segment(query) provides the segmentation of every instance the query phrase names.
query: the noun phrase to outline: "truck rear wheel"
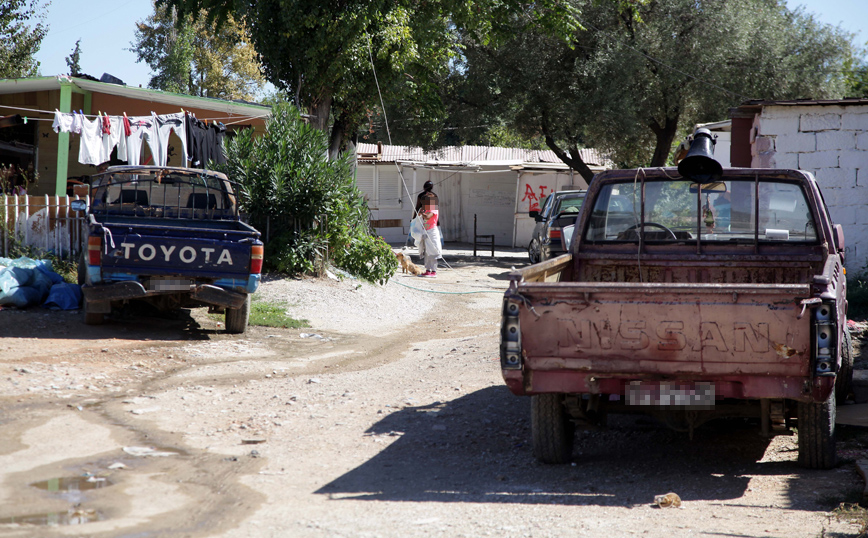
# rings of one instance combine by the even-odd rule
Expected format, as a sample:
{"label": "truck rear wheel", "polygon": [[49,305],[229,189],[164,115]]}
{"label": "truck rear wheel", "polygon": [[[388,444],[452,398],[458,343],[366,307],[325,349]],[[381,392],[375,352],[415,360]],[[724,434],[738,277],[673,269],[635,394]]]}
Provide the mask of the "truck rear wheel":
{"label": "truck rear wheel", "polygon": [[830,469],[836,465],[836,431],[835,427],[836,413],[836,403],[835,390],[832,390],[826,402],[816,403],[798,402],[798,443],[799,451],[798,458],[800,465],[808,468],[821,469]]}
{"label": "truck rear wheel", "polygon": [[571,459],[574,440],[574,425],[570,420],[563,402],[564,394],[540,394],[532,396],[532,429],[534,456],[541,462],[551,464],[559,464],[568,463]]}
{"label": "truck rear wheel", "polygon": [[87,325],[100,325],[104,323],[105,318],[105,314],[101,313],[97,313],[90,311],[89,302],[85,299],[83,300],[84,322]]}
{"label": "truck rear wheel", "polygon": [[853,373],[853,359],[852,338],[848,329],[845,325],[843,334],[841,366],[836,379],[835,385],[836,401],[845,402],[851,390]]}
{"label": "truck rear wheel", "polygon": [[245,301],[241,307],[236,309],[227,308],[225,311],[225,322],[226,332],[232,334],[240,334],[246,332],[249,320],[250,304],[251,300],[250,295],[247,295]]}

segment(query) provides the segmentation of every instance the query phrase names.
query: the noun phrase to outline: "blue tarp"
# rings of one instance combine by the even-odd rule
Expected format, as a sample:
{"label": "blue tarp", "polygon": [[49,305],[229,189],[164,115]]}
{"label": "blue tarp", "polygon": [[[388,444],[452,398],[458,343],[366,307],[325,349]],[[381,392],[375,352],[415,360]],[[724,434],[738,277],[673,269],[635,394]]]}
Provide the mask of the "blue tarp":
{"label": "blue tarp", "polygon": [[81,302],[82,294],[80,285],[62,282],[53,285],[50,290],[48,297],[42,305],[45,308],[56,310],[71,310],[78,309]]}
{"label": "blue tarp", "polygon": [[[0,272],[0,305],[11,305],[21,308],[25,308],[42,304],[50,297],[51,305],[45,305],[52,308],[75,309],[79,307],[81,292],[78,286],[64,283],[62,277],[53,271],[50,260],[35,260],[25,257],[16,259],[0,258],[0,266],[4,267]],[[68,285],[78,289],[72,290],[67,289]],[[54,287],[58,287],[56,293]]]}

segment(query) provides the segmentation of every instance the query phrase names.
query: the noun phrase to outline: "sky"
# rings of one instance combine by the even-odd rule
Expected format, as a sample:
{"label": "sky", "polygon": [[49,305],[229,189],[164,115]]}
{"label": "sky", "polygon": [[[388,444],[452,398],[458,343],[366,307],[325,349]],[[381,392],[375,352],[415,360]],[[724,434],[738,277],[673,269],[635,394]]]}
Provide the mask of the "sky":
{"label": "sky", "polygon": [[149,66],[144,63],[136,63],[136,55],[128,50],[135,37],[136,22],[145,20],[153,11],[152,0],[52,0],[46,11],[46,20],[49,30],[36,57],[40,64],[40,72],[43,77],[69,73],[65,59],[72,54],[77,40],[81,39],[81,52],[80,63],[81,71],[98,79],[106,72],[122,80],[129,86],[147,87],[151,75]]}
{"label": "sky", "polygon": [[[147,87],[150,77],[150,68],[144,63],[137,63],[135,54],[129,50],[134,39],[135,23],[144,20],[153,13],[152,0],[53,0],[47,10],[46,22],[49,26],[49,31],[36,58],[41,63],[40,72],[43,76],[52,76],[69,72],[65,60],[72,52],[77,40],[81,39],[81,53],[80,64],[83,72],[99,79],[103,73],[108,73],[124,81],[127,85]],[[814,13],[821,22],[840,26],[846,30],[857,34],[855,42],[864,46],[868,40],[868,0],[786,0],[790,10],[803,5],[807,12]]]}

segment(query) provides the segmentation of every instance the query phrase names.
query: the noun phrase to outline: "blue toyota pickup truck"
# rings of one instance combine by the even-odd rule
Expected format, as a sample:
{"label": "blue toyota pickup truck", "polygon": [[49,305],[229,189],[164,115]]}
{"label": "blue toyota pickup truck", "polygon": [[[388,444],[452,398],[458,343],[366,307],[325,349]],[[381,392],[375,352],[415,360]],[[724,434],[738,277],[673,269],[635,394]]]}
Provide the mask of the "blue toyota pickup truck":
{"label": "blue toyota pickup truck", "polygon": [[116,166],[92,177],[90,205],[73,202],[73,209],[87,210],[88,233],[79,266],[78,277],[84,296],[85,324],[100,324],[111,309],[131,300],[144,300],[164,311],[207,306],[211,312],[225,312],[226,332],[244,333],[248,323],[251,295],[259,287],[263,256],[263,244],[258,231],[240,220],[233,184],[223,173],[187,168],[146,166]]}

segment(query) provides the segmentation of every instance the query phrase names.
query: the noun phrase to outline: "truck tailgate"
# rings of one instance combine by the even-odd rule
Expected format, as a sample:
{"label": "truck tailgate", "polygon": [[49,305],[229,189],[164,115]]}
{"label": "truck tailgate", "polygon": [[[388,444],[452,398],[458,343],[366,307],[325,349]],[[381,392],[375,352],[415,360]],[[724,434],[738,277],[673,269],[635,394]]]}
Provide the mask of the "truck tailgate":
{"label": "truck tailgate", "polygon": [[519,317],[525,365],[532,370],[571,370],[607,374],[676,375],[684,377],[714,375],[754,375],[796,377],[808,376],[812,342],[810,314],[798,319],[802,309],[800,300],[811,297],[811,286],[803,284],[691,284],[655,283],[559,283],[523,283],[518,286],[516,299],[523,305]]}
{"label": "truck tailgate", "polygon": [[249,272],[252,235],[242,231],[199,231],[196,238],[186,237],[177,237],[145,228],[135,228],[135,233],[127,233],[124,228],[109,227],[111,233],[105,240],[102,262],[104,270],[143,274],[173,274],[190,272],[202,277],[224,277],[236,275],[246,278]]}

